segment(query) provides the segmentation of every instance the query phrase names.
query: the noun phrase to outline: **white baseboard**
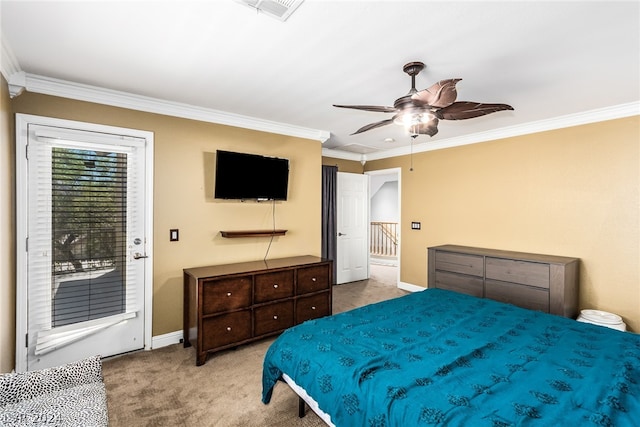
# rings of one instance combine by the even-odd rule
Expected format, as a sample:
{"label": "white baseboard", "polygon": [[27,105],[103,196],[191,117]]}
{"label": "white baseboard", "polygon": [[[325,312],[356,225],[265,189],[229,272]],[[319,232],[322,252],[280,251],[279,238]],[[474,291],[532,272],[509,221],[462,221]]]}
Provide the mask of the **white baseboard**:
{"label": "white baseboard", "polygon": [[[151,349],[155,349],[171,345],[180,343],[183,338],[183,331],[181,330],[157,336],[152,336],[152,344]],[[423,291],[426,288],[419,286],[415,285],[404,282],[398,282],[398,288],[408,291],[413,292]]]}
{"label": "white baseboard", "polygon": [[173,332],[161,335],[152,337],[152,344],[151,349],[155,349],[171,345],[180,343],[183,338],[183,331],[182,330]]}
{"label": "white baseboard", "polygon": [[398,282],[398,288],[404,290],[412,292],[417,292],[425,290],[427,288],[420,286],[414,285],[409,283],[403,282],[399,281],[401,282]]}

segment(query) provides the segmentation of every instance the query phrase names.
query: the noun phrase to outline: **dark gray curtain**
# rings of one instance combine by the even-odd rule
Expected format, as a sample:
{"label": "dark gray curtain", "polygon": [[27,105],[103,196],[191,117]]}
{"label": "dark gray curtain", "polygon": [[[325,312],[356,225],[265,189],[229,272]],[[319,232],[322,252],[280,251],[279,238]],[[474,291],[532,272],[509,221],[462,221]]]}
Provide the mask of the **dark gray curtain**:
{"label": "dark gray curtain", "polygon": [[321,257],[333,260],[333,284],[336,284],[336,258],[337,252],[336,217],[337,209],[336,205],[337,183],[337,166],[323,166],[322,167],[322,238]]}

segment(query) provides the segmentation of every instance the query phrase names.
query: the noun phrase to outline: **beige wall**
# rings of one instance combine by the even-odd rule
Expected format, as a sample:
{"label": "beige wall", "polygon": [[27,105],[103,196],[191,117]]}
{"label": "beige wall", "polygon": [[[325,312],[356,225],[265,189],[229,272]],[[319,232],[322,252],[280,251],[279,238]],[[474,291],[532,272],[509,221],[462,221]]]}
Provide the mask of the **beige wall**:
{"label": "beige wall", "polygon": [[[155,140],[154,167],[153,332],[155,336],[182,330],[182,268],[260,259],[266,255],[269,244],[269,238],[249,238],[225,239],[220,236],[220,230],[272,229],[272,203],[225,201],[213,200],[213,174],[215,167],[215,150],[220,149],[284,157],[290,159],[289,199],[275,204],[276,227],[289,230],[285,236],[275,237],[268,253],[269,259],[303,254],[320,256],[321,174],[321,142],[134,111],[37,94],[25,93],[11,101],[14,112],[53,117],[153,131]],[[169,229],[179,228],[180,242],[169,242]]]}
{"label": "beige wall", "polygon": [[10,371],[14,368],[15,348],[15,257],[14,178],[15,172],[13,133],[14,124],[11,112],[10,99],[6,80],[0,76],[0,237],[0,289],[0,373]]}
{"label": "beige wall", "polygon": [[359,161],[355,161],[335,158],[327,157],[322,157],[322,165],[331,166],[337,166],[339,172],[355,173],[362,174],[364,171],[364,167]]}
{"label": "beige wall", "polygon": [[[401,281],[421,286],[427,285],[427,247],[446,243],[501,249],[569,256],[580,258],[580,307],[600,309],[621,314],[631,330],[640,331],[640,116],[448,149],[413,154],[414,171],[409,172],[409,156],[367,162],[366,171],[402,167],[401,190],[402,208]],[[418,231],[410,229],[410,221],[421,221],[422,229]]]}
{"label": "beige wall", "polygon": [[[426,287],[426,247],[448,243],[580,257],[581,306],[621,313],[632,330],[640,331],[640,201],[640,117],[612,121],[443,150],[414,154],[413,171],[409,172],[409,156],[367,162],[366,171],[402,167],[402,281]],[[271,204],[239,203],[212,200],[213,154],[217,148],[289,157],[291,161],[290,201],[276,203],[277,227],[289,229],[288,235],[276,238],[269,252],[271,258],[305,253],[320,255],[320,202],[321,164],[337,164],[340,171],[362,173],[360,162],[321,157],[321,146],[319,142],[27,93],[9,101],[5,80],[0,91],[0,226],[6,238],[0,239],[0,372],[13,369],[15,287],[13,116],[10,111],[154,131],[155,135],[154,220],[154,336],[182,329],[182,268],[262,258],[269,242],[262,238],[222,239],[219,230],[265,228],[271,226]],[[169,228],[180,228],[180,242],[169,242]],[[410,221],[422,221],[422,231],[409,230]]]}

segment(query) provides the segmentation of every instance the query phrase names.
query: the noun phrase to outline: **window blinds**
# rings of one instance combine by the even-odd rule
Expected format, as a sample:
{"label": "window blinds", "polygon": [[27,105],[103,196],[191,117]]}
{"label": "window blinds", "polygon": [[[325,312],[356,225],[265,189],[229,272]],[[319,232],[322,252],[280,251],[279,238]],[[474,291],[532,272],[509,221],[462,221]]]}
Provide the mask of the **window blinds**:
{"label": "window blinds", "polygon": [[29,192],[30,213],[28,243],[29,281],[28,286],[30,347],[34,347],[34,354],[43,354],[135,316],[137,309],[136,293],[130,280],[135,276],[127,245],[139,231],[133,217],[139,209],[137,198],[132,197],[140,180],[136,173],[137,141],[129,138],[95,133],[46,128],[35,130],[36,138],[29,140],[29,176],[33,187]]}

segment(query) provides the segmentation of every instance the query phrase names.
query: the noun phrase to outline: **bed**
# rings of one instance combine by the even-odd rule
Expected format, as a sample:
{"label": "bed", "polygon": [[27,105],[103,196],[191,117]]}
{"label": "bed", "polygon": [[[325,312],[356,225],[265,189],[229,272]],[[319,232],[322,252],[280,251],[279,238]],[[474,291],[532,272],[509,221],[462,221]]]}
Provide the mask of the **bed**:
{"label": "bed", "polygon": [[431,425],[454,426],[586,425],[603,426],[637,426],[640,421],[640,336],[570,319],[445,290],[432,288],[331,316],[309,321],[287,330],[273,342],[264,357],[262,403],[269,404],[275,385],[285,380],[329,426],[408,426]]}

